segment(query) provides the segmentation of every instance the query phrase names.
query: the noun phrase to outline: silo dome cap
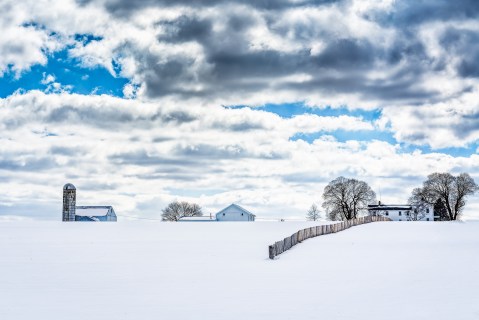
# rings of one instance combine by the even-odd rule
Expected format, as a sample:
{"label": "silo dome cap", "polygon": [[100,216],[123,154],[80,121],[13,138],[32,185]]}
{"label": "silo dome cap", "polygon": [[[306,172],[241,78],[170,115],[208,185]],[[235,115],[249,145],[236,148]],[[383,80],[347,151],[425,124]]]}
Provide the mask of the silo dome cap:
{"label": "silo dome cap", "polygon": [[68,183],[64,185],[63,190],[76,190],[76,188],[73,184],[69,183]]}

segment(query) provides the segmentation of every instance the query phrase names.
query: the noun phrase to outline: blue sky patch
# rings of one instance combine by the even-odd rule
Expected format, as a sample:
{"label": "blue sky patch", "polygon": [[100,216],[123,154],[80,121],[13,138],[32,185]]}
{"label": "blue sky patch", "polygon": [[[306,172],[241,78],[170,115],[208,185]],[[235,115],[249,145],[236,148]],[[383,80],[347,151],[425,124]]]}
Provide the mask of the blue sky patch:
{"label": "blue sky patch", "polygon": [[438,153],[445,154],[449,155],[453,157],[469,157],[474,154],[476,154],[476,151],[479,145],[476,143],[468,147],[454,147],[437,149],[433,149],[428,146],[419,146],[413,145],[404,147],[406,152],[411,152],[417,149],[421,151],[421,152],[425,154]]}
{"label": "blue sky patch", "polygon": [[359,141],[370,141],[374,140],[385,141],[389,143],[394,145],[398,143],[392,134],[392,133],[384,131],[359,130],[357,131],[348,131],[342,129],[338,130],[332,131],[327,132],[321,131],[313,133],[298,133],[290,138],[291,141],[302,140],[310,143],[324,135],[332,136],[339,142],[344,142],[352,140]]}
{"label": "blue sky patch", "polygon": [[[19,89],[27,91],[34,90],[48,91],[50,83],[46,83],[45,79],[48,75],[52,75],[57,83],[61,84],[62,88],[66,91],[74,93],[87,95],[92,94],[106,94],[119,97],[123,97],[123,87],[129,82],[128,78],[114,77],[104,67],[86,68],[82,67],[79,60],[68,57],[68,49],[66,49],[55,53],[49,57],[48,62],[45,66],[39,65],[33,66],[30,71],[24,72],[19,79],[15,79],[15,74],[11,72],[6,73],[0,80],[0,98],[4,98],[10,95]],[[85,36],[84,41],[92,41],[96,39],[92,36]],[[114,64],[115,70],[118,75],[120,66]]]}
{"label": "blue sky patch", "polygon": [[[304,102],[294,102],[296,103],[273,104],[266,104],[263,106],[252,108],[255,110],[261,110],[273,113],[285,118],[291,118],[298,115],[308,114],[312,114],[325,117],[335,117],[343,115],[362,118],[366,121],[375,121],[381,117],[381,109],[376,109],[371,111],[355,109],[356,110],[350,110],[345,107],[337,108],[328,107],[322,108],[306,106]],[[225,108],[238,109],[249,107],[244,105],[239,105],[235,106],[228,106]]]}

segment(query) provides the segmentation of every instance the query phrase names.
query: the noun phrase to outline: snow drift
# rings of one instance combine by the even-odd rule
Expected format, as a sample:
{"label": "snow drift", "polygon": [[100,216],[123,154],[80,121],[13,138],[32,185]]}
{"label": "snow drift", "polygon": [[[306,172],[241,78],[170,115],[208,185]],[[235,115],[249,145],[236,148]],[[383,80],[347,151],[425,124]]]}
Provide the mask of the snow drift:
{"label": "snow drift", "polygon": [[268,258],[268,244],[289,234],[318,223],[282,222],[230,223],[174,223],[128,222],[112,224],[32,222],[1,222],[0,227],[0,319],[12,320],[31,319],[63,320],[70,319],[293,319],[479,319],[479,223],[380,222],[359,226],[345,231],[311,239],[289,250],[273,261]]}

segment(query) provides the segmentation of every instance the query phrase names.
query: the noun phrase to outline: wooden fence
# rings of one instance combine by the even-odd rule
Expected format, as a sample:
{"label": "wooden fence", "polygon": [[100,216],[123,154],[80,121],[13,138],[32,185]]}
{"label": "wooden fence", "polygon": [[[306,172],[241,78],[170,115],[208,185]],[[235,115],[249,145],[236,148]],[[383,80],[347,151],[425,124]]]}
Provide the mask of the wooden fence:
{"label": "wooden fence", "polygon": [[381,216],[366,216],[333,224],[316,226],[300,230],[292,235],[274,243],[274,244],[269,246],[269,258],[273,259],[280,254],[290,249],[294,246],[303,241],[310,238],[332,233],[335,233],[350,228],[350,227],[367,223],[379,221],[391,221],[391,219]]}

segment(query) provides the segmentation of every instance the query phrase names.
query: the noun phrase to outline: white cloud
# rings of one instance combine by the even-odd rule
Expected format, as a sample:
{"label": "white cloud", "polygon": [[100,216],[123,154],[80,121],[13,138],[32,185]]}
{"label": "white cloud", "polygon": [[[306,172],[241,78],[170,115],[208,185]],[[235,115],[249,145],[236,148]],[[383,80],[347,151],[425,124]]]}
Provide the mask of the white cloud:
{"label": "white cloud", "polygon": [[[85,96],[65,93],[49,94],[34,91],[0,100],[0,123],[3,134],[0,139],[1,175],[8,182],[0,184],[0,202],[15,204],[31,204],[32,215],[36,204],[54,208],[61,200],[59,191],[64,183],[73,182],[79,189],[79,204],[113,204],[120,215],[158,218],[160,209],[170,201],[179,198],[198,202],[210,213],[232,202],[239,202],[264,217],[293,216],[302,217],[312,203],[320,201],[323,186],[339,175],[353,176],[367,181],[377,191],[381,187],[383,199],[398,202],[406,201],[409,192],[430,172],[464,170],[479,178],[476,155],[466,158],[456,158],[440,154],[403,153],[397,146],[378,141],[364,142],[350,141],[341,143],[325,135],[311,144],[300,140],[292,141],[288,138],[296,132],[321,129],[325,131],[351,127],[351,123],[366,129],[372,125],[352,117],[322,117],[307,115],[285,119],[271,113],[249,109],[199,108],[169,106],[103,96]],[[49,211],[46,217],[55,218],[59,214]],[[11,210],[1,209],[8,213],[13,214]]]}
{"label": "white cloud", "polygon": [[[32,65],[39,64],[44,65],[47,61],[46,53],[58,50],[62,45],[59,40],[54,37],[50,37],[45,30],[39,30],[31,26],[10,25],[0,21],[0,25],[2,29],[0,36],[0,77],[10,71],[18,78],[22,72],[30,69]],[[6,13],[7,16],[14,15],[11,13]],[[0,5],[0,11],[5,12]],[[12,16],[10,19],[15,20]]]}
{"label": "white cloud", "polygon": [[[136,215],[144,211],[157,216],[159,208],[179,195],[174,190],[214,211],[233,201],[243,202],[265,216],[273,211],[299,215],[318,200],[325,183],[339,175],[356,176],[383,190],[383,197],[395,202],[404,202],[411,187],[417,186],[427,173],[438,171],[467,171],[478,177],[477,156],[455,157],[437,153],[403,152],[399,145],[378,141],[339,141],[331,134],[335,131],[390,131],[399,142],[435,148],[472,145],[479,140],[477,96],[479,92],[475,64],[477,21],[461,17],[424,17],[425,22],[419,22],[409,15],[409,2],[340,1],[325,5],[277,3],[282,9],[261,7],[264,3],[209,3],[203,7],[182,2],[172,6],[146,1],[133,6],[121,1],[2,1],[0,23],[0,76],[11,71],[18,77],[35,65],[46,65],[50,54],[65,49],[86,68],[104,67],[114,76],[126,77],[131,81],[122,88],[125,99],[102,96],[69,94],[74,88],[61,85],[50,72],[44,74],[45,93],[34,91],[0,100],[0,171],[0,204],[32,203],[49,210],[59,201],[58,190],[67,181],[73,181],[82,191],[82,202],[97,203],[112,202],[122,214]],[[298,101],[312,107],[346,107],[350,109],[381,109],[382,117],[371,122],[351,115],[333,117],[305,114],[286,119],[272,113],[250,109],[224,109],[220,105],[258,105]],[[324,134],[312,143],[289,139],[299,133],[318,133]],[[443,16],[455,13],[443,10]]]}
{"label": "white cloud", "polygon": [[43,73],[43,77],[41,81],[41,84],[46,85],[50,84],[51,83],[55,82],[55,78],[54,75]]}
{"label": "white cloud", "polygon": [[433,104],[427,104],[420,106],[406,106],[391,108],[385,108],[380,123],[390,123],[392,132],[398,141],[410,143],[418,145],[429,145],[435,149],[450,147],[466,147],[470,144],[479,140],[479,126],[478,122],[479,116],[479,104],[476,97],[479,93],[477,87],[462,95]]}

